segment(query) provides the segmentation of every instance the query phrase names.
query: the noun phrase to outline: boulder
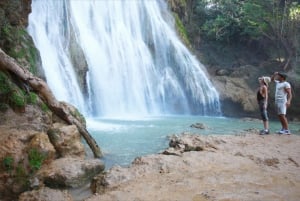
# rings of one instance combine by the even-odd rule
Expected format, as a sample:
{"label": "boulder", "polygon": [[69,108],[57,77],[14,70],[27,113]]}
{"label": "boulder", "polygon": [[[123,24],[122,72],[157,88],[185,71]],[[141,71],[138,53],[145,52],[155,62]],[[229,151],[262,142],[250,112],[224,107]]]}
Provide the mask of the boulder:
{"label": "boulder", "polygon": [[201,123],[197,123],[193,124],[189,127],[200,129],[207,129],[208,128],[205,124]]}
{"label": "boulder", "polygon": [[85,184],[89,181],[96,175],[103,171],[105,167],[103,162],[98,159],[89,159],[85,160],[77,158],[62,158],[55,160],[47,166],[43,166],[38,172],[37,175],[41,182],[43,182],[46,186],[54,188],[60,188],[69,187],[74,188],[79,187]]}
{"label": "boulder", "polygon": [[82,142],[80,133],[75,125],[66,125],[58,123],[53,124],[53,128],[48,130],[48,135],[51,141],[58,153],[60,157],[76,157],[83,158],[85,157],[85,153],[84,146]]}
{"label": "boulder", "polygon": [[169,137],[170,139],[169,144],[169,148],[164,151],[163,154],[167,154],[168,155],[171,153],[176,153],[180,152],[180,153],[192,151],[201,151],[205,150],[214,151],[218,149],[216,145],[216,142],[213,141],[209,142],[208,140],[204,141],[199,138],[198,135],[192,135],[189,133],[183,133],[179,136],[177,135],[173,135]]}
{"label": "boulder", "polygon": [[[14,201],[15,196],[28,189],[28,184],[32,185],[30,180],[32,175],[39,166],[43,163],[45,159],[52,160],[55,155],[55,151],[48,138],[47,134],[38,131],[32,130],[20,130],[16,129],[8,128],[4,126],[0,126],[0,158],[1,162],[0,175],[0,198],[8,198]],[[30,165],[30,157],[35,157],[44,156],[41,158],[33,158]],[[31,151],[35,150],[35,152]]]}
{"label": "boulder", "polygon": [[35,190],[22,193],[19,197],[19,201],[60,201],[73,201],[73,199],[71,195],[65,190],[57,190],[45,187],[42,188],[37,190]]}
{"label": "boulder", "polygon": [[45,157],[45,160],[48,161],[54,160],[56,156],[56,152],[53,145],[51,143],[49,139],[47,134],[43,133],[38,133],[32,138],[29,144],[27,149],[30,150],[36,150]]}

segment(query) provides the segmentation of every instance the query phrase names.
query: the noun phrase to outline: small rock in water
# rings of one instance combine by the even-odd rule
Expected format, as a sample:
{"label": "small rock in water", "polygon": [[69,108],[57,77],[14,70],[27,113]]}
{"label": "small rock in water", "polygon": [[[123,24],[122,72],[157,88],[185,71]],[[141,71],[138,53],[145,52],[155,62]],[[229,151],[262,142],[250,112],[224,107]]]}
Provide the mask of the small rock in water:
{"label": "small rock in water", "polygon": [[202,123],[196,123],[194,124],[193,124],[189,127],[191,127],[199,129],[206,129],[207,127]]}

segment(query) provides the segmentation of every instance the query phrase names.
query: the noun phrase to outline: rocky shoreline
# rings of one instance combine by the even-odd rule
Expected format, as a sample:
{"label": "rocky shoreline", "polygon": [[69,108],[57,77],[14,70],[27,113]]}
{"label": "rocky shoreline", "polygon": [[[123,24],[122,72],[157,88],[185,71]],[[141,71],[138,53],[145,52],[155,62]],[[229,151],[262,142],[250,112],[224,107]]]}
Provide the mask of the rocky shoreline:
{"label": "rocky shoreline", "polygon": [[280,135],[274,134],[261,136],[251,131],[246,134],[236,135],[193,135],[185,133],[179,136],[172,136],[170,140],[170,147],[162,153],[136,158],[128,168],[122,167],[114,167],[107,171],[95,177],[92,183],[92,188],[95,194],[85,201],[127,201],[132,200],[151,201],[155,200],[168,201],[174,200],[183,201],[223,201],[227,200],[234,201],[242,200],[247,201],[260,200],[269,201],[295,201],[300,199],[300,135]]}

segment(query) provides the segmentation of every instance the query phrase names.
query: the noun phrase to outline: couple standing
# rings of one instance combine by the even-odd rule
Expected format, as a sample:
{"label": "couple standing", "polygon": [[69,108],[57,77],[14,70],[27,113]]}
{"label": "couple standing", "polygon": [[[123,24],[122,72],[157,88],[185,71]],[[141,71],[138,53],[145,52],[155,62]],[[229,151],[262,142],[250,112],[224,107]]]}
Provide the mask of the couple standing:
{"label": "couple standing", "polygon": [[265,134],[269,134],[269,124],[267,111],[268,99],[268,83],[273,80],[276,84],[275,101],[275,107],[282,127],[280,131],[276,132],[279,134],[291,134],[288,128],[288,122],[286,116],[286,112],[288,107],[290,106],[292,97],[291,89],[291,85],[286,80],[286,74],[282,73],[275,72],[270,79],[270,77],[260,77],[258,78],[260,85],[259,89],[257,93],[257,100],[258,102],[261,115],[263,121],[264,129],[260,131],[261,135]]}

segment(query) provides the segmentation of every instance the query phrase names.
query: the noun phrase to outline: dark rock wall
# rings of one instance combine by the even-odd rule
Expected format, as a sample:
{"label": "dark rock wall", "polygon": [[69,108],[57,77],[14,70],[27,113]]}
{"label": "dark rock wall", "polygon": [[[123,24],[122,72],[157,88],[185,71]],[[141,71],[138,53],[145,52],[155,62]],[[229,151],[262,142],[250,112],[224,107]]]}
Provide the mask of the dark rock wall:
{"label": "dark rock wall", "polygon": [[26,28],[28,25],[28,17],[31,11],[31,0],[1,0],[0,3],[0,47],[9,55],[14,58],[24,67],[30,70],[34,74],[40,77],[44,78],[44,74],[41,65],[41,61],[40,56],[38,51],[34,45],[32,39],[27,32]]}

